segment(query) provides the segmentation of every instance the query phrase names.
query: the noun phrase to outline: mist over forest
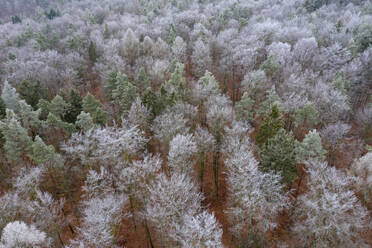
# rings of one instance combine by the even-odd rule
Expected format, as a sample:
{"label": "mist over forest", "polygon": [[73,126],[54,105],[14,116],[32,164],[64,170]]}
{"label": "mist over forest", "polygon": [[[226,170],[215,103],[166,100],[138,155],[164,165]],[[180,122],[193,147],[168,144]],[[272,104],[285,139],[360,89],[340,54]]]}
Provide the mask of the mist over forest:
{"label": "mist over forest", "polygon": [[368,0],[0,0],[0,248],[286,248],[349,248],[372,247],[372,2]]}

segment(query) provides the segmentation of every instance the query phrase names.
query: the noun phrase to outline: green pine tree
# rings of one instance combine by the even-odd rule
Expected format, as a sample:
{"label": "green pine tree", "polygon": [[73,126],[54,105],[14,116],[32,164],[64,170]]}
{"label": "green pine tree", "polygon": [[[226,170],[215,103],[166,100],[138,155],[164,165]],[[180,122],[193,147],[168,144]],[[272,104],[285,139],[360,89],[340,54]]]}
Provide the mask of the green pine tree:
{"label": "green pine tree", "polygon": [[66,134],[70,134],[76,131],[75,125],[74,124],[62,121],[60,118],[52,113],[49,113],[45,122],[49,127],[60,129]]}
{"label": "green pine tree", "polygon": [[97,50],[96,52],[96,47],[93,41],[90,41],[90,43],[88,49],[89,60],[93,63],[95,63],[97,60],[99,56],[98,55]]}
{"label": "green pine tree", "polygon": [[37,164],[42,164],[48,161],[54,160],[53,159],[55,155],[55,150],[53,146],[51,145],[47,146],[39,136],[36,136],[34,141],[31,147],[31,150],[29,156],[34,163]]}
{"label": "green pine tree", "polygon": [[319,122],[319,113],[313,105],[312,103],[308,102],[303,107],[296,109],[294,116],[294,122],[296,127],[304,126],[306,128],[312,127],[318,124]]}
{"label": "green pine tree", "polygon": [[107,112],[103,110],[103,106],[101,102],[96,99],[92,94],[88,93],[84,99],[83,100],[83,105],[82,103],[83,109],[84,111],[90,113],[90,114],[93,119],[95,123],[103,125],[107,123]]}
{"label": "green pine tree", "polygon": [[104,38],[105,39],[111,38],[110,37],[110,33],[107,23],[105,23]]}
{"label": "green pine tree", "polygon": [[281,68],[280,65],[275,62],[275,58],[273,54],[270,54],[266,60],[260,65],[260,70],[263,70],[268,78],[273,78],[280,69]]}
{"label": "green pine tree", "polygon": [[0,120],[6,117],[6,106],[2,98],[0,98]]}
{"label": "green pine tree", "polygon": [[25,100],[21,100],[19,103],[20,108],[19,112],[19,116],[23,126],[24,127],[30,130],[34,134],[36,133],[41,126],[41,122],[39,118],[41,113],[41,109],[39,109],[34,111],[32,107],[25,102]]}
{"label": "green pine tree", "polygon": [[13,24],[22,23],[22,22],[21,18],[17,15],[11,17],[12,21]]}
{"label": "green pine tree", "polygon": [[281,113],[277,104],[274,104],[271,108],[271,110],[269,114],[265,117],[259,128],[259,130],[255,138],[257,145],[261,147],[266,144],[268,140],[276,135],[279,130],[283,127]]}
{"label": "green pine tree", "polygon": [[186,85],[186,80],[184,76],[184,67],[183,63],[175,62],[173,68],[170,79],[164,84],[164,89],[170,94],[174,94],[176,99],[177,100],[186,101],[190,98],[190,94],[189,90]]}
{"label": "green pine tree", "polygon": [[265,116],[271,109],[274,104],[278,104],[278,108],[280,103],[280,98],[276,92],[276,90],[274,86],[270,89],[271,90],[266,91],[267,96],[265,100],[266,101],[261,102],[257,111],[257,115],[260,116]]}
{"label": "green pine tree", "polygon": [[157,96],[149,86],[144,92],[142,95],[141,100],[144,105],[146,108],[151,110],[152,112],[152,116],[155,117],[156,117],[157,114],[159,114],[160,106],[158,106],[158,103]]}
{"label": "green pine tree", "polygon": [[247,93],[248,92],[245,92],[242,97],[240,101],[237,104],[236,102],[235,108],[236,116],[238,120],[252,121],[253,119],[253,112],[254,100],[249,97]]}
{"label": "green pine tree", "polygon": [[0,130],[5,140],[4,147],[3,145],[5,151],[5,155],[9,161],[19,162],[21,160],[22,156],[27,154],[30,150],[32,144],[32,140],[28,135],[28,133],[26,129],[22,127],[16,116],[12,110],[7,110],[6,119],[0,122]]}
{"label": "green pine tree", "polygon": [[55,17],[59,17],[60,15],[60,14],[59,10],[55,10],[52,8],[48,11],[50,12],[46,11],[45,12],[45,16],[50,20],[54,19]]}
{"label": "green pine tree", "polygon": [[263,171],[265,172],[272,171],[270,172],[280,173],[282,177],[282,182],[291,185],[297,174],[298,173],[296,165],[295,147],[294,140],[292,133],[288,133],[282,128],[277,131],[276,135],[268,139],[266,143],[262,147],[260,154],[260,164]]}
{"label": "green pine tree", "polygon": [[308,160],[325,160],[327,151],[323,148],[321,138],[318,132],[315,129],[306,134],[306,135],[302,142],[298,142],[297,139],[295,143],[296,149],[296,156],[297,162],[302,163]]}
{"label": "green pine tree", "polygon": [[57,116],[62,120],[64,120],[64,117],[70,107],[70,104],[65,101],[60,95],[56,95],[52,101],[50,103],[48,107],[49,112]]}
{"label": "green pine tree", "polygon": [[50,102],[44,99],[40,99],[37,105],[37,108],[40,109],[41,112],[40,117],[43,120],[45,120],[47,117],[49,113],[49,108]]}
{"label": "green pine tree", "polygon": [[126,115],[129,110],[133,101],[138,97],[137,88],[129,82],[129,78],[124,74],[120,73],[118,73],[116,77],[116,84],[117,84],[116,88],[112,91],[112,95],[119,107],[120,111],[120,113]]}
{"label": "green pine tree", "polygon": [[82,109],[82,98],[80,94],[77,90],[71,89],[68,97],[64,97],[64,100],[69,103],[69,107],[64,117],[65,120],[70,123],[75,123],[77,119],[77,116],[81,113]]}
{"label": "green pine tree", "polygon": [[113,92],[116,89],[117,85],[117,76],[120,72],[119,71],[115,69],[116,70],[111,71],[108,76],[108,80],[104,86],[104,90],[106,99],[107,101],[112,102],[114,101]]}
{"label": "green pine tree", "polygon": [[167,106],[171,106],[176,102],[177,98],[175,92],[169,92],[165,89],[164,85],[162,85],[159,92],[157,92],[157,103],[158,109],[159,107],[158,113],[161,113]]}
{"label": "green pine tree", "polygon": [[138,88],[141,93],[149,87],[151,87],[151,85],[144,68],[142,67],[141,67],[134,81],[134,85]]}
{"label": "green pine tree", "polygon": [[20,99],[19,95],[14,87],[6,81],[5,82],[2,91],[1,97],[4,102],[6,106],[6,108],[10,109],[16,112],[16,114],[19,110],[19,103]]}
{"label": "green pine tree", "polygon": [[167,42],[169,46],[173,46],[172,45],[177,36],[177,32],[174,25],[172,24],[171,23],[168,29]]}
{"label": "green pine tree", "polygon": [[347,91],[348,91],[351,85],[350,86],[350,81],[346,79],[345,75],[346,74],[342,71],[338,73],[331,83],[332,86],[336,89],[340,91],[343,95],[347,95]]}
{"label": "green pine tree", "polygon": [[86,131],[94,127],[93,119],[90,114],[82,111],[78,116],[77,118],[76,125],[80,130]]}
{"label": "green pine tree", "polygon": [[22,99],[23,99],[36,110],[37,109],[37,105],[40,99],[47,99],[48,97],[47,89],[40,84],[40,81],[35,84],[32,83],[27,80],[23,80],[18,89],[19,94]]}

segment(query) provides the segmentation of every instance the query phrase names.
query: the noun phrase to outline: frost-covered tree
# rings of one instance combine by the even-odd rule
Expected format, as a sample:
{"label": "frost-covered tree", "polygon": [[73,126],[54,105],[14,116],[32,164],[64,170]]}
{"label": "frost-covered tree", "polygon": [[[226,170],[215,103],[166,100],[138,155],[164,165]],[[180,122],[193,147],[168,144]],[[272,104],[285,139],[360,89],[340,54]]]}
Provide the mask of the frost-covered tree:
{"label": "frost-covered tree", "polygon": [[[221,228],[213,221],[211,209],[230,208],[236,199],[226,198],[224,192],[231,196],[229,184],[220,183],[229,178],[229,168],[224,162],[239,150],[252,151],[257,158],[282,127],[302,142],[296,142],[295,157],[301,168],[307,160],[323,160],[325,154],[321,146],[328,150],[328,161],[340,169],[364,152],[362,141],[371,145],[372,125],[371,91],[372,61],[372,3],[361,0],[293,0],[289,1],[191,0],[154,1],[138,0],[81,0],[77,1],[53,0],[0,0],[0,88],[6,100],[0,110],[1,127],[0,184],[0,232],[8,222],[19,221],[34,225],[53,239],[52,247],[70,246],[66,239],[71,236],[77,241],[73,246],[81,247],[102,246],[121,247],[130,243],[144,248],[146,240],[138,234],[146,233],[151,247],[219,247],[220,228],[224,229],[224,242],[230,246],[229,237],[238,235],[231,232],[235,222],[225,223],[227,212],[216,211],[215,217],[224,221]],[[151,189],[157,182],[156,176],[163,171],[169,177],[178,170],[167,170],[176,163],[191,169],[186,174],[203,178],[203,171],[212,171],[221,199],[215,203],[210,199],[215,190],[205,178],[203,193],[209,197],[203,203],[206,209],[179,215],[171,228],[160,230],[145,213]],[[96,198],[125,193],[130,200],[120,209],[129,213],[139,230],[132,236],[132,224],[120,217],[120,223],[106,233],[113,244],[92,244],[81,240],[77,227],[83,227],[85,202]],[[45,218],[32,209],[34,200],[39,201],[36,191],[41,189],[53,195],[53,207],[62,195],[67,198],[63,213],[56,211],[54,215],[72,218],[75,229],[60,228],[63,246],[56,233],[49,231],[52,224],[42,223]],[[267,154],[265,166],[292,168],[292,155],[283,136],[271,142]],[[236,185],[236,191],[257,184],[262,186],[257,192],[274,186],[262,174],[276,182],[278,176],[259,165],[256,179],[250,173],[243,182],[253,185]],[[249,213],[246,208],[247,219],[240,236],[256,228],[257,235],[246,242],[242,240],[240,246],[261,246],[250,241],[264,236],[263,213],[251,210],[254,219],[248,225]],[[278,245],[276,235],[281,234],[281,228],[268,228],[265,246],[302,246],[284,237]],[[197,148],[196,154],[182,152],[190,146],[170,146],[171,140],[192,135]],[[365,169],[354,169],[361,179],[353,184],[360,199],[370,208],[364,196],[367,174]],[[294,225],[293,207],[281,216],[280,223]],[[305,195],[308,187],[300,184],[309,180],[303,172],[295,198]],[[266,209],[265,204],[272,205],[259,200],[260,208],[273,216],[265,218],[273,223],[277,213]],[[6,116],[6,108],[16,113],[13,132]],[[144,148],[159,154],[163,159],[172,154],[172,160],[159,162]],[[275,103],[282,114],[277,118],[268,118]],[[80,195],[79,185],[84,185],[81,204],[74,204]],[[317,246],[354,247],[361,245],[328,244]],[[157,230],[164,233],[164,242],[154,235]],[[258,148],[248,139],[256,135]],[[51,144],[55,145],[53,159],[51,155]],[[314,133],[312,129],[317,129],[322,139]],[[18,161],[9,160],[12,153]],[[255,203],[246,201],[248,207]],[[62,150],[63,156],[55,153]]]}
{"label": "frost-covered tree", "polygon": [[207,129],[199,126],[196,127],[194,134],[194,138],[197,146],[197,150],[199,155],[200,171],[199,175],[200,179],[200,187],[202,192],[203,190],[203,183],[205,168],[207,152],[212,151],[215,145],[215,141],[213,135],[209,133]]}
{"label": "frost-covered tree", "polygon": [[167,79],[169,71],[170,65],[169,61],[168,60],[164,60],[159,59],[155,60],[152,67],[150,68],[149,73],[150,78],[152,83],[155,85],[159,85],[165,81]]}
{"label": "frost-covered tree", "polygon": [[191,134],[185,135],[178,134],[170,141],[170,149],[168,155],[168,165],[171,169],[173,173],[178,173],[191,175],[193,168],[194,163],[193,162],[193,157],[197,151],[197,146],[193,136]]}
{"label": "frost-covered tree", "polygon": [[41,248],[49,246],[47,237],[45,233],[39,230],[32,225],[30,226],[23,222],[19,221],[15,221],[7,224],[5,228],[2,231],[0,247],[8,248],[29,247]]}
{"label": "frost-covered tree", "polygon": [[325,162],[309,162],[307,171],[309,175],[308,184],[308,191],[298,198],[295,212],[296,220],[293,230],[301,243],[297,243],[301,247],[362,247],[364,242],[361,236],[364,231],[368,228],[368,214],[366,209],[360,203],[351,188],[352,188],[354,179],[337,170],[335,167],[329,167]]}
{"label": "frost-covered tree", "polygon": [[152,185],[157,177],[157,175],[161,168],[162,162],[161,158],[159,156],[155,156],[148,154],[141,160],[136,160],[131,163],[127,166],[122,169],[119,176],[120,181],[119,188],[128,195],[131,201],[135,200],[136,202],[141,203],[143,209],[143,203],[147,202],[147,197],[149,197],[149,189],[148,187]]}
{"label": "frost-covered tree", "polygon": [[294,47],[294,52],[293,50],[294,58],[300,65],[301,65],[303,70],[304,70],[310,67],[313,61],[318,48],[318,44],[315,38],[313,37],[309,37],[311,38],[304,38],[298,41]]}
{"label": "frost-covered tree", "polygon": [[196,121],[198,112],[198,108],[197,107],[186,102],[180,101],[178,101],[173,104],[174,105],[168,106],[167,106],[164,112],[173,113],[179,113],[183,114],[184,118],[188,120],[188,124],[191,125],[193,125]]}
{"label": "frost-covered tree", "polygon": [[141,100],[138,96],[137,98],[132,104],[130,109],[128,113],[128,121],[130,125],[134,126],[138,126],[141,130],[145,131],[148,130],[150,122],[152,115],[151,110],[149,110],[142,104]]}
{"label": "frost-covered tree", "polygon": [[150,56],[152,55],[152,52],[154,47],[154,43],[152,39],[148,36],[145,36],[145,37],[142,43],[141,42],[142,47],[141,45],[143,55]]}
{"label": "frost-covered tree", "polygon": [[31,198],[35,196],[39,186],[42,180],[42,177],[45,171],[45,167],[43,166],[35,166],[37,167],[27,168],[23,168],[19,171],[17,176],[13,181],[13,185],[18,196],[20,196],[24,198],[30,197]]}
{"label": "frost-covered tree", "polygon": [[182,247],[187,248],[199,247],[202,248],[223,248],[224,246],[222,242],[222,234],[223,232],[213,213],[211,214],[206,211],[204,211],[197,215],[193,216],[187,215],[183,217],[182,224],[176,226],[174,233],[172,236]]}
{"label": "frost-covered tree", "polygon": [[218,198],[218,191],[219,183],[218,185],[219,161],[218,163],[221,146],[223,136],[224,126],[230,122],[232,118],[233,110],[231,101],[224,95],[219,95],[215,96],[211,96],[205,104],[205,107],[207,110],[206,118],[209,129],[213,135],[216,142],[214,149],[213,166],[215,186],[216,190],[216,198]]}
{"label": "frost-covered tree", "polygon": [[134,65],[136,59],[139,53],[140,44],[138,39],[133,31],[129,28],[127,30],[123,39],[121,53],[122,51],[122,55],[129,63],[127,64]]}
{"label": "frost-covered tree", "polygon": [[[40,81],[42,84],[55,91],[64,85],[62,84],[77,83],[79,80],[78,71],[86,68],[84,64],[85,62],[82,56],[76,52],[61,53],[53,49],[47,49],[44,51],[40,51],[40,49],[30,50],[28,48],[26,53],[24,48],[18,51],[18,55],[17,60],[12,60],[5,64],[5,68],[9,79],[12,83],[18,84],[24,80],[28,80],[34,82]],[[29,26],[29,37],[34,37],[38,34],[32,30],[31,26]],[[55,41],[51,41],[52,43],[58,43]],[[21,55],[21,51],[25,52]]]}
{"label": "frost-covered tree", "polygon": [[372,27],[369,22],[364,24],[360,25],[357,29],[355,40],[356,45],[359,52],[362,52],[369,48],[372,42],[371,36],[372,32]]}
{"label": "frost-covered tree", "polygon": [[123,216],[123,208],[127,200],[127,197],[123,195],[117,195],[109,194],[100,198],[98,197],[86,200],[83,204],[83,214],[82,223],[78,230],[78,236],[72,242],[73,247],[85,247],[96,246],[104,248],[109,248],[115,245],[115,234],[119,229],[117,228]]}
{"label": "frost-covered tree", "polygon": [[194,43],[193,47],[193,51],[191,56],[192,66],[193,72],[195,76],[200,77],[201,77],[206,70],[210,70],[212,63],[212,59],[210,55],[210,52],[209,45],[201,39],[199,39]]}
{"label": "frost-covered tree", "polygon": [[204,76],[199,79],[197,83],[197,84],[194,85],[193,91],[193,95],[194,99],[198,104],[199,105],[203,103],[205,101],[211,96],[215,96],[221,93],[221,91],[217,82],[215,78],[211,72],[207,71],[206,70]]}
{"label": "frost-covered tree", "polygon": [[[127,195],[129,199],[130,209],[132,217],[133,224],[136,232],[137,226],[137,220],[136,216],[145,217],[142,218],[143,224],[147,230],[148,228],[146,217],[141,215],[145,210],[145,206],[149,197],[149,187],[154,184],[155,179],[156,180],[162,166],[162,161],[159,156],[153,156],[148,154],[142,160],[138,160],[134,161],[120,170],[118,177],[119,182],[118,185],[119,189]],[[151,239],[150,234],[147,238]],[[139,213],[137,216],[137,211]]]}
{"label": "frost-covered tree", "polygon": [[217,142],[221,142],[222,134],[223,129],[225,125],[231,121],[233,110],[231,101],[224,95],[219,95],[215,96],[211,96],[205,104],[205,108],[207,109],[207,123],[211,131],[215,137]]}
{"label": "frost-covered tree", "polygon": [[265,92],[270,89],[271,85],[269,84],[264,71],[260,70],[256,70],[256,71],[249,72],[249,73],[245,75],[243,81],[241,82],[241,86],[242,90],[249,92],[249,94],[254,100],[261,99]]}
{"label": "frost-covered tree", "polygon": [[160,37],[159,36],[154,44],[153,51],[153,56],[160,59],[164,59],[168,58],[169,52],[169,47],[167,43]]}
{"label": "frost-covered tree", "polygon": [[89,199],[106,195],[114,192],[115,189],[112,187],[114,179],[113,174],[108,171],[105,167],[101,166],[99,171],[93,170],[89,170],[87,174],[87,176],[85,180],[85,184],[82,188],[85,197]]}
{"label": "frost-covered tree", "polygon": [[230,156],[228,155],[233,154],[244,146],[247,149],[251,147],[251,143],[249,139],[249,132],[252,130],[247,122],[238,121],[234,120],[231,125],[231,127],[227,125],[224,129],[225,135],[224,134],[224,139],[222,144],[222,148],[223,154],[226,156]]}
{"label": "frost-covered tree", "polygon": [[176,59],[182,63],[185,63],[186,58],[187,46],[186,42],[181,38],[182,37],[177,36],[174,41],[171,48],[172,50],[172,52]]}
{"label": "frost-covered tree", "polygon": [[330,124],[325,127],[321,130],[321,135],[323,142],[325,142],[326,146],[325,146],[328,150],[328,157],[331,161],[329,162],[333,162],[334,158],[334,153],[340,145],[342,140],[347,134],[350,130],[351,126],[347,124],[340,121],[339,122],[332,124]]}
{"label": "frost-covered tree", "polygon": [[[252,242],[258,235],[258,240],[265,244],[265,235],[269,230],[273,230],[277,225],[280,211],[288,207],[289,201],[288,195],[283,192],[284,186],[281,182],[281,177],[277,174],[270,172],[261,172],[258,168],[258,163],[250,150],[249,144],[239,141],[240,137],[235,136],[230,144],[236,146],[233,152],[229,153],[225,163],[228,169],[228,176],[227,180],[229,187],[230,207],[226,212],[229,216],[233,226],[231,230],[238,239],[238,242]],[[249,240],[244,241],[245,237]]]}
{"label": "frost-covered tree", "polygon": [[312,95],[314,99],[314,104],[319,113],[320,120],[326,123],[335,122],[342,118],[344,118],[350,110],[349,102],[348,97],[338,90],[336,90],[325,83],[319,82],[312,91]]}
{"label": "frost-covered tree", "polygon": [[64,199],[55,200],[48,192],[42,192],[36,189],[36,194],[34,200],[30,203],[33,210],[31,213],[33,223],[34,223],[37,228],[45,232],[48,236],[52,238],[53,244],[50,246],[65,245],[61,237],[61,232],[63,228],[65,228],[67,223],[64,217],[63,211]]}
{"label": "frost-covered tree", "polygon": [[368,152],[368,153],[355,162],[354,163],[350,169],[350,173],[355,176],[357,177],[356,183],[356,187],[357,191],[361,193],[363,201],[364,201],[368,204],[372,204],[372,152]]}
{"label": "frost-covered tree", "polygon": [[372,104],[368,104],[370,105],[366,106],[357,112],[356,116],[358,121],[362,124],[364,125],[363,136],[363,138],[367,139],[368,142],[368,139],[372,138]]}
{"label": "frost-covered tree", "polygon": [[147,141],[142,132],[136,126],[130,127],[126,126],[124,121],[121,127],[117,125],[91,129],[83,133],[73,133],[70,139],[62,145],[61,149],[74,159],[79,159],[83,164],[90,165],[101,163],[101,164],[114,165],[122,161],[127,161],[141,150]]}
{"label": "frost-covered tree", "polygon": [[173,137],[177,134],[185,134],[189,131],[189,127],[187,127],[187,121],[182,114],[178,113],[168,113],[170,112],[162,114],[154,119],[152,127],[152,131],[154,132],[154,136],[161,141],[161,142],[165,147],[167,152],[169,144],[169,143]]}
{"label": "frost-covered tree", "polygon": [[189,176],[182,174],[175,173],[168,179],[163,173],[159,177],[149,189],[149,198],[146,204],[144,215],[156,227],[159,238],[164,246],[172,246],[172,238],[168,235],[175,232],[173,231],[181,222],[183,217],[188,215],[192,216],[199,212],[201,208],[200,203],[203,197],[196,189]]}

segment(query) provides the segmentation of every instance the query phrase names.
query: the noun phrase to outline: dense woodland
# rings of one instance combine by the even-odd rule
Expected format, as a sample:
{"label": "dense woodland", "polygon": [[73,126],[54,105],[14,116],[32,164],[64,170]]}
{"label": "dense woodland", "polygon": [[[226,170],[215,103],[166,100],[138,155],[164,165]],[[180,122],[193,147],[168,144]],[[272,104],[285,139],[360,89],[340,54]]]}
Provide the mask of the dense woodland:
{"label": "dense woodland", "polygon": [[358,0],[0,0],[0,248],[120,248],[168,248],[273,247],[334,248],[372,247],[372,2]]}

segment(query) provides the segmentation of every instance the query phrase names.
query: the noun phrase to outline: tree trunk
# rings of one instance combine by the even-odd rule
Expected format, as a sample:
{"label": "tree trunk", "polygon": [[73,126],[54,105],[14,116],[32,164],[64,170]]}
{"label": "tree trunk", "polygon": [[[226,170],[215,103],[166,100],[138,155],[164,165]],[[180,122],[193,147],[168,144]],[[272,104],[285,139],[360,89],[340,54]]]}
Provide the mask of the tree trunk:
{"label": "tree trunk", "polygon": [[219,194],[218,196],[219,187],[218,178],[218,174],[219,160],[218,162],[219,156],[219,148],[217,148],[217,149],[214,153],[213,158],[213,162],[214,178],[216,194],[216,200],[218,200]]}
{"label": "tree trunk", "polygon": [[200,191],[203,192],[203,181],[205,166],[205,155],[203,151],[200,155]]}
{"label": "tree trunk", "polygon": [[150,244],[151,248],[154,248],[153,242],[151,236],[150,230],[149,230],[146,218],[145,218],[143,223],[145,228],[147,237]]}
{"label": "tree trunk", "polygon": [[137,230],[135,216],[133,202],[132,196],[129,197],[130,205],[131,213],[132,217],[132,221],[134,226],[135,233],[137,233]]}

